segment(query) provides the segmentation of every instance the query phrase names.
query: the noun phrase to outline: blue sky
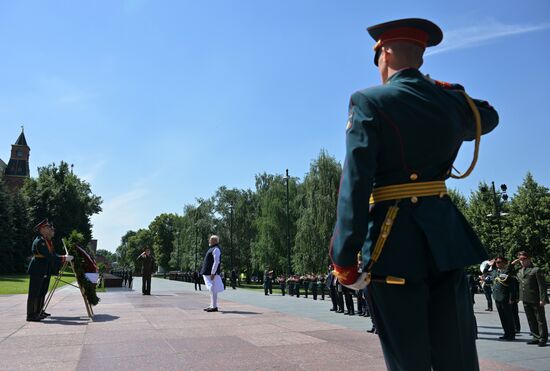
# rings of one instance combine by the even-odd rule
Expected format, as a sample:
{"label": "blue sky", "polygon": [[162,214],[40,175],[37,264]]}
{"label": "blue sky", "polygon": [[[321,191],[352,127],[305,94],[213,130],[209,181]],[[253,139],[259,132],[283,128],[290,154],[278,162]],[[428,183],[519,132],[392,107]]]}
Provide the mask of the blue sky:
{"label": "blue sky", "polygon": [[[31,173],[36,176],[36,167],[63,160],[74,164],[74,172],[91,183],[93,192],[104,199],[103,212],[93,218],[94,236],[102,249],[115,250],[124,232],[147,226],[154,217],[164,212],[181,213],[184,204],[193,203],[196,197],[210,197],[218,187],[254,188],[254,175],[261,172],[282,173],[288,168],[292,176],[303,177],[322,147],[342,162],[344,154],[344,134],[349,96],[353,92],[379,83],[380,79],[372,61],[372,41],[365,30],[366,26],[403,17],[422,17],[436,22],[444,30],[444,43],[428,50],[422,70],[434,78],[463,84],[471,96],[489,100],[500,113],[500,126],[490,135],[482,138],[479,164],[468,180],[448,182],[467,195],[482,180],[506,183],[513,192],[529,170],[543,185],[550,186],[548,109],[550,78],[548,71],[550,30],[550,1],[432,1],[412,2],[255,0],[225,1],[0,1],[0,158],[7,162],[11,144],[17,139],[22,123],[31,149]],[[474,148],[467,144],[458,158],[458,169],[467,169]]]}

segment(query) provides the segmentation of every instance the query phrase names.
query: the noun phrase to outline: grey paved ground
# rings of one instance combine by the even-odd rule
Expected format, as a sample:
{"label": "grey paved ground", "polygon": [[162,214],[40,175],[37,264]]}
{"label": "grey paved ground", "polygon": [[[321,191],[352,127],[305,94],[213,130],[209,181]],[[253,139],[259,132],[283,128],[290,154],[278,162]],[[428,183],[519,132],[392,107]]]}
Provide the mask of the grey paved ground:
{"label": "grey paved ground", "polygon": [[[371,325],[368,319],[361,317],[350,317],[329,312],[330,303],[295,297],[267,296],[251,290],[228,290],[220,295],[220,313],[206,313],[201,310],[209,304],[207,292],[195,292],[191,284],[153,279],[152,296],[141,296],[138,277],[133,291],[117,289],[100,295],[102,301],[95,309],[96,317],[92,323],[87,320],[80,294],[73,288],[65,288],[55,294],[50,309],[53,318],[39,323],[24,322],[26,295],[0,296],[0,370],[28,369],[67,370],[204,370],[208,369],[235,370],[277,369],[282,370],[335,370],[343,368],[354,370],[385,370],[384,363],[377,336],[365,332]],[[528,346],[523,343],[529,338],[524,314],[520,313],[523,331],[518,341],[511,343],[496,340],[501,333],[497,313],[484,311],[485,299],[479,296],[475,305],[480,333],[478,344],[482,370],[518,370],[523,369],[550,370],[550,349]]]}

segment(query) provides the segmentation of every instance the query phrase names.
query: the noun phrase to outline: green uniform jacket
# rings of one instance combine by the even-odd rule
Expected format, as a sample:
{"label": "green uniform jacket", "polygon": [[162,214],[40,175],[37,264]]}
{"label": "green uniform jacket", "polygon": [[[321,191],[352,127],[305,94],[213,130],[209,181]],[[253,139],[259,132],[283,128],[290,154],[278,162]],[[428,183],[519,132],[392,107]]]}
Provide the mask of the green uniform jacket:
{"label": "green uniform jacket", "polygon": [[517,303],[518,299],[518,282],[517,280],[510,270],[500,270],[495,269],[490,273],[492,278],[493,284],[492,291],[494,300],[501,302],[508,302],[511,300]]}
{"label": "green uniform jacket", "polygon": [[47,245],[45,239],[41,236],[37,236],[33,242],[31,250],[32,250],[33,257],[29,265],[28,270],[29,275],[47,275],[56,274],[59,270],[62,261],[61,257],[54,253],[50,253]]}
{"label": "green uniform jacket", "polygon": [[545,280],[543,272],[537,267],[532,266],[527,268],[522,268],[518,271],[517,276],[519,283],[520,300],[526,303],[538,303],[541,301],[548,303],[548,299]]}
{"label": "green uniform jacket", "polygon": [[[354,93],[351,98],[346,136],[346,157],[339,190],[336,224],[331,243],[330,255],[336,265],[349,268],[356,265],[358,251],[362,249],[363,267],[367,266],[388,208],[394,201],[379,202],[369,212],[369,200],[373,187],[413,182],[411,174],[418,174],[417,182],[421,182],[447,179],[452,165],[463,141],[472,141],[475,136],[475,124],[472,112],[460,90],[462,86],[452,85],[454,89],[444,88],[427,79],[417,70],[412,68],[399,71],[389,78],[386,84],[370,88]],[[371,269],[374,274],[398,276],[409,279],[421,279],[420,272],[425,271],[426,260],[433,258],[439,271],[448,271],[487,260],[487,253],[469,224],[448,197],[422,197],[415,205],[408,199],[400,201],[398,214],[379,260]],[[498,114],[487,102],[473,99],[481,115],[483,135],[495,128],[498,122]]]}

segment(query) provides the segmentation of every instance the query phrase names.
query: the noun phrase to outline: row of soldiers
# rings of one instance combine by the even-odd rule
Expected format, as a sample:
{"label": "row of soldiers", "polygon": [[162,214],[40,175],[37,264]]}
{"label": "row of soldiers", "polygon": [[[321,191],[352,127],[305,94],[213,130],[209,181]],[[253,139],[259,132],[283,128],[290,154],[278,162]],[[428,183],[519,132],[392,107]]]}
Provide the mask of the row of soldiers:
{"label": "row of soldiers", "polygon": [[[313,300],[317,300],[318,296],[321,296],[321,300],[325,300],[325,295],[329,296],[332,302],[332,307],[330,311],[347,315],[356,315],[367,317],[371,317],[371,312],[369,308],[366,289],[354,290],[348,288],[342,285],[332,273],[332,267],[329,267],[328,274],[317,274],[313,273],[302,275],[291,275],[287,277],[284,274],[274,278],[273,271],[266,270],[264,273],[263,286],[265,295],[272,295],[273,283],[278,284],[283,297],[287,292],[291,296],[308,298],[310,292]],[[374,324],[372,328],[369,332],[376,332]],[[356,298],[357,311],[355,310],[354,297]]]}
{"label": "row of soldiers", "polygon": [[[288,294],[292,296],[308,298],[310,292],[313,300],[317,300],[318,296],[321,296],[321,300],[325,300],[325,295],[329,293],[325,282],[326,276],[321,274],[317,274],[311,273],[312,274],[300,275],[292,275],[285,277],[284,275],[278,276],[276,280],[279,285],[283,296],[285,295],[286,289],[288,289]],[[270,286],[271,276],[266,280],[264,276],[264,290],[266,286],[267,281]]]}
{"label": "row of soldiers", "polygon": [[119,268],[111,270],[111,274],[112,274],[121,278],[122,278],[122,285],[123,287],[127,287],[131,289],[133,284],[133,270],[129,268]]}

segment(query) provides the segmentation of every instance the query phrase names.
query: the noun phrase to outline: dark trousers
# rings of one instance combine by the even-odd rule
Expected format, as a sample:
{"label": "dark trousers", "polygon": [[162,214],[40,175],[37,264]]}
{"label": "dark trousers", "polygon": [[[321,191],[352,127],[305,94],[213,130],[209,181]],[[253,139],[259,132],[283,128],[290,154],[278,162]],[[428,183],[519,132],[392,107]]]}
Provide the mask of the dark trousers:
{"label": "dark trousers", "polygon": [[280,287],[282,294],[282,296],[285,296],[285,288],[286,288],[284,284],[281,284]]}
{"label": "dark trousers", "polygon": [[345,303],[347,312],[350,314],[354,314],[354,306],[352,292],[347,289],[345,289],[344,294]]}
{"label": "dark trousers", "polygon": [[344,296],[343,292],[338,290],[337,293],[337,298],[338,310],[341,312],[345,311],[344,310]]}
{"label": "dark trousers", "polygon": [[296,284],[294,287],[294,292],[297,298],[298,297],[299,299],[300,295],[300,285]]}
{"label": "dark trousers", "polygon": [[[42,293],[44,291],[43,286],[46,285],[46,291],[49,283],[49,278],[47,281],[43,273],[39,275],[30,275],[29,284],[29,289],[27,303],[27,318],[35,318],[39,316],[41,312],[43,306]],[[48,283],[45,282],[48,281]]]}
{"label": "dark trousers", "polygon": [[468,370],[479,370],[475,338],[474,316],[468,284],[463,269],[437,273],[434,262],[426,267],[426,276],[416,281],[409,281],[404,285],[392,285],[381,283],[370,283],[367,294],[372,296],[371,314],[375,315],[377,328],[385,358],[387,369],[392,370]]}
{"label": "dark trousers", "polygon": [[145,275],[145,273],[142,277],[142,293],[148,295],[150,294],[151,288],[151,275]]}
{"label": "dark trousers", "polygon": [[304,285],[305,296],[304,294],[305,299],[306,298],[308,297],[308,291],[309,287],[307,283]]}
{"label": "dark trousers", "polygon": [[335,286],[330,286],[329,289],[329,295],[331,299],[332,303],[332,307],[335,312],[338,308],[338,302],[337,295],[337,291]]}
{"label": "dark trousers", "polygon": [[198,285],[198,290],[201,291],[202,291],[201,287],[201,283],[200,279],[196,279],[195,281],[194,279],[194,283],[195,291],[197,291],[197,287]]}
{"label": "dark trousers", "polygon": [[231,287],[234,289],[236,289],[236,279],[232,279],[231,282]]}
{"label": "dark trousers", "polygon": [[312,291],[313,300],[317,300],[317,286],[318,285],[314,284],[311,291]]}
{"label": "dark trousers", "polygon": [[538,340],[542,343],[548,343],[548,327],[545,315],[544,307],[539,305],[539,303],[524,303],[523,304],[525,312],[528,322],[531,334],[534,340]]}
{"label": "dark trousers", "polygon": [[360,314],[366,313],[366,303],[364,297],[364,290],[358,290],[356,291],[357,299],[357,312]]}
{"label": "dark trousers", "polygon": [[519,316],[519,312],[518,303],[516,302],[512,304],[511,303],[512,308],[513,320],[514,324],[515,332],[518,333],[521,331],[521,328]]}
{"label": "dark trousers", "polygon": [[40,307],[39,312],[40,314],[43,310],[45,304],[45,300],[48,290],[51,277],[50,275],[47,275],[44,279],[42,285],[41,290]]}
{"label": "dark trousers", "polygon": [[498,312],[502,327],[504,331],[504,336],[511,338],[515,338],[515,327],[514,323],[512,305],[507,301],[495,301]]}
{"label": "dark trousers", "polygon": [[493,310],[492,292],[492,288],[490,286],[486,285],[485,285],[483,289],[487,302],[487,309],[492,310]]}

